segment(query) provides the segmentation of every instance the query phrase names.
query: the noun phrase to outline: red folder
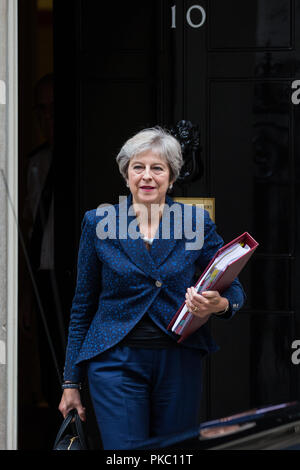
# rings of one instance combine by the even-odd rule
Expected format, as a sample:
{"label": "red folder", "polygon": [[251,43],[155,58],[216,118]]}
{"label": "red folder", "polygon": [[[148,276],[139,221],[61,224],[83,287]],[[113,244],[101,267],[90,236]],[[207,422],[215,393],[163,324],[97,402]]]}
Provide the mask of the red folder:
{"label": "red folder", "polygon": [[[229,264],[224,271],[206,290],[216,290],[221,293],[228,288],[241,271],[259,244],[246,232],[219,249],[197,281],[195,285],[196,286],[204,276],[216,259],[218,257],[233,244],[238,243],[243,243],[249,246],[250,249],[237,259],[236,259]],[[208,321],[210,314],[202,318],[190,314],[190,312],[186,312],[183,319],[190,317],[190,319],[185,323],[183,328],[175,329],[181,334],[178,343],[182,342],[182,341]],[[166,329],[170,330],[174,324],[178,316],[181,312],[186,303],[184,302],[174,316]],[[180,333],[181,329],[183,333]]]}

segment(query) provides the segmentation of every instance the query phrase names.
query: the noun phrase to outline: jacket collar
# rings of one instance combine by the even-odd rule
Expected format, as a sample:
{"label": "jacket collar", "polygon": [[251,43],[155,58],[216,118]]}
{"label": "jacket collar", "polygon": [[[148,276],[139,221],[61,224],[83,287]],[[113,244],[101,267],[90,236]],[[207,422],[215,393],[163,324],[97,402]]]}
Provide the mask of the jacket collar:
{"label": "jacket collar", "polygon": [[[135,215],[132,209],[132,194],[117,205],[117,218],[119,222],[117,228],[119,235],[121,226],[121,235],[119,241],[124,250],[136,265],[147,274],[159,281],[159,274],[157,269],[164,261],[175,247],[177,242],[174,229],[178,223],[175,217],[168,217],[168,209],[174,202],[171,198],[167,196],[165,201],[166,205],[156,234],[151,248],[150,252],[146,249],[145,244],[140,235]],[[162,233],[163,223],[169,232],[167,237]],[[136,240],[129,234],[135,232]]]}

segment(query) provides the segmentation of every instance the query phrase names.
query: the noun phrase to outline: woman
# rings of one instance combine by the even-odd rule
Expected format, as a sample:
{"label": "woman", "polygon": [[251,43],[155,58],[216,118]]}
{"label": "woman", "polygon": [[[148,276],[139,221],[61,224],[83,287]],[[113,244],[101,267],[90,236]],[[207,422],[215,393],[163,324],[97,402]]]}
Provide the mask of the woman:
{"label": "woman", "polygon": [[[223,243],[207,213],[190,207],[188,220],[178,220],[187,207],[182,204],[175,205],[181,210],[172,217],[173,201],[166,194],[178,176],[183,163],[180,145],[173,136],[158,127],[141,131],[126,142],[117,157],[119,168],[132,194],[118,205],[87,212],[83,220],[78,262],[78,275],[75,295],[72,306],[64,375],[63,394],[59,408],[64,417],[72,408],[76,408],[81,419],[85,420],[85,412],[80,399],[80,383],[87,372],[91,395],[104,449],[129,449],[139,445],[149,437],[180,432],[198,423],[202,384],[201,373],[201,360],[204,355],[218,349],[205,324],[182,343],[177,343],[178,337],[166,328],[185,298],[188,309],[195,315],[202,317],[214,314],[229,319],[244,303],[244,292],[237,278],[222,295],[215,291],[197,294],[193,287],[196,268],[203,270]],[[203,244],[192,246],[187,244],[187,236],[181,229],[190,223],[196,238],[204,230]],[[199,227],[201,216],[204,223]]]}

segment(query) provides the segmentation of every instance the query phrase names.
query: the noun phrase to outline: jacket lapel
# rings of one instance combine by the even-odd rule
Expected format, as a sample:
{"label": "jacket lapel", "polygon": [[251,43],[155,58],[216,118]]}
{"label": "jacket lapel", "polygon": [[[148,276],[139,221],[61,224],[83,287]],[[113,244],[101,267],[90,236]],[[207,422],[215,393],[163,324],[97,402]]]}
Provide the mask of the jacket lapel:
{"label": "jacket lapel", "polygon": [[[125,199],[119,204],[117,213],[118,217],[117,229],[119,234],[122,223],[121,234],[119,238],[120,243],[125,251],[133,262],[143,271],[154,279],[159,279],[159,273],[157,269],[164,261],[175,247],[177,242],[176,234],[180,233],[181,218],[178,218],[169,213],[168,208],[175,202],[170,198],[166,196],[166,205],[154,240],[149,253],[139,233],[139,228],[136,222],[136,216],[128,211],[132,203],[132,195]],[[137,239],[133,239],[130,235],[133,231]]]}
{"label": "jacket lapel", "polygon": [[[159,280],[159,274],[155,265],[152,257],[146,248],[144,243],[140,235],[139,228],[137,224],[135,215],[129,213],[129,209],[132,203],[132,196],[130,195],[127,199],[121,202],[117,207],[117,232],[119,235],[119,241],[124,250],[130,258],[132,262],[146,274],[156,280]],[[135,232],[136,240],[131,237],[132,232]]]}
{"label": "jacket lapel", "polygon": [[156,265],[157,266],[161,265],[169,255],[175,247],[177,243],[178,238],[178,234],[182,234],[181,227],[182,220],[181,217],[176,217],[176,211],[175,214],[169,212],[169,207],[175,203],[170,197],[166,197],[166,202],[165,209],[161,218],[158,231],[152,245],[151,250],[151,254]]}

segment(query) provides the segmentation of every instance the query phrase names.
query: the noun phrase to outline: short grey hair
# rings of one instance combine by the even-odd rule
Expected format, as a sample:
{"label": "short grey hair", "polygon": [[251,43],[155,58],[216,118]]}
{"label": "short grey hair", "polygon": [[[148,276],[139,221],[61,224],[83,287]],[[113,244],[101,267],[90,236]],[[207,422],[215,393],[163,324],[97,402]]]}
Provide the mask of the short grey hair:
{"label": "short grey hair", "polygon": [[126,181],[127,180],[128,174],[128,168],[131,158],[144,152],[150,150],[158,154],[168,163],[170,171],[170,180],[175,181],[178,177],[183,164],[183,158],[180,144],[176,138],[171,135],[168,131],[158,126],[145,129],[139,132],[128,140],[126,142],[121,149],[116,158],[120,172]]}

